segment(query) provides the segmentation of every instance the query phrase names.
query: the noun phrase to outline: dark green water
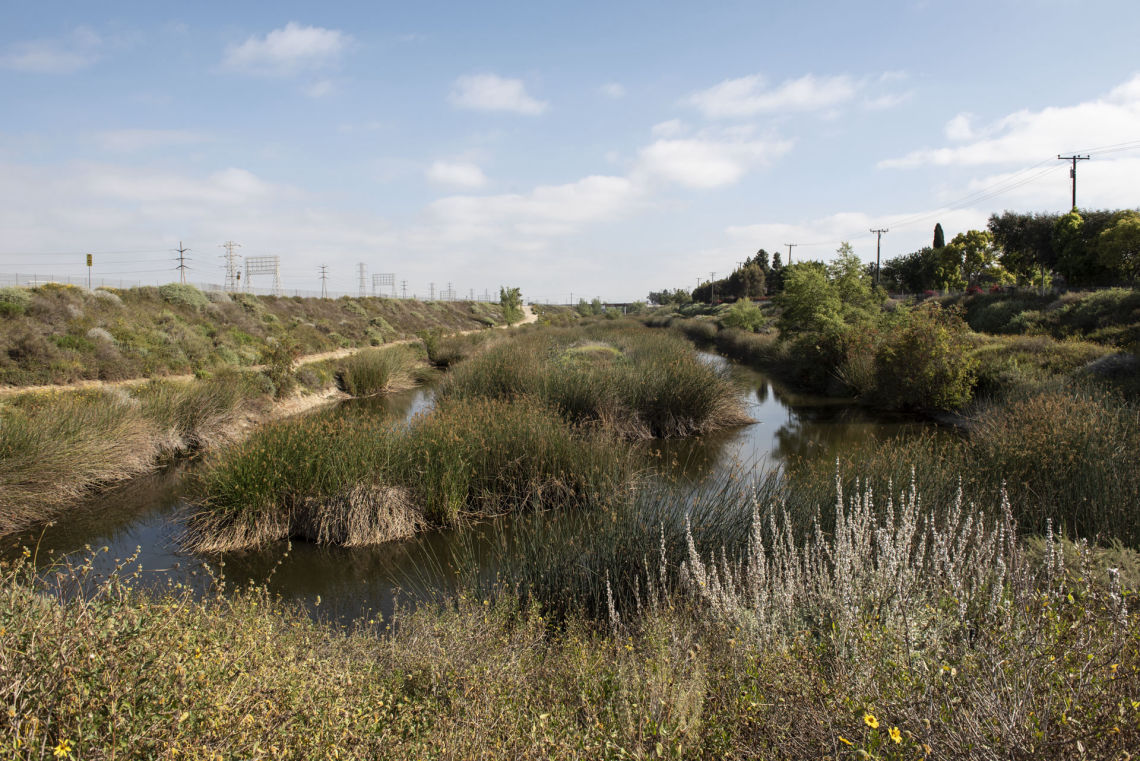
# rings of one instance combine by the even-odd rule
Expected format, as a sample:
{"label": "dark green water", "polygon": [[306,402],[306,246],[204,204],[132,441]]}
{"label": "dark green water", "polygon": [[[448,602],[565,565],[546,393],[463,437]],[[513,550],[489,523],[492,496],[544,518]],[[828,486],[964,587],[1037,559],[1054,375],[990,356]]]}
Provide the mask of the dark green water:
{"label": "dark green water", "polygon": [[[449,566],[457,541],[463,544],[462,556],[473,560],[483,574],[494,574],[493,534],[511,530],[511,517],[502,518],[496,523],[449,531],[428,532],[410,540],[366,548],[325,547],[297,541],[261,551],[206,558],[183,552],[179,546],[186,474],[197,465],[192,460],[95,495],[49,526],[3,540],[0,552],[9,557],[24,546],[33,547],[42,566],[62,556],[109,548],[94,559],[97,572],[107,573],[130,558],[129,568],[141,567],[143,583],[154,586],[181,583],[203,590],[211,578],[223,573],[228,585],[265,582],[275,593],[329,619],[349,621],[374,612],[389,613],[397,596],[415,600],[452,587],[460,570]],[[730,365],[720,357],[703,355],[708,362],[724,366],[736,383],[756,423],[692,440],[662,442],[651,445],[660,468],[683,482],[696,483],[726,468],[779,468],[790,456],[833,458],[845,446],[867,439],[919,433],[930,424],[900,419],[883,419],[845,402],[789,392],[758,372]],[[363,403],[375,416],[406,418],[432,408],[432,390],[421,389]]]}

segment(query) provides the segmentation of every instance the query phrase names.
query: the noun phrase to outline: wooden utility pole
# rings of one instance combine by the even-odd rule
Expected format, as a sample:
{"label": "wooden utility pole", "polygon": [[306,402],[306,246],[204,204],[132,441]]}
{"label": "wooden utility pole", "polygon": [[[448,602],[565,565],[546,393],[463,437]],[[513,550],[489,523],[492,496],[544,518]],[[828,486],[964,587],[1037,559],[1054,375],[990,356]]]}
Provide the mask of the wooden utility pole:
{"label": "wooden utility pole", "polygon": [[796,243],[784,243],[788,248],[788,260],[787,265],[792,265],[792,248],[800,245]]}
{"label": "wooden utility pole", "polygon": [[1058,160],[1071,161],[1072,165],[1070,171],[1070,176],[1072,181],[1071,186],[1071,191],[1072,209],[1076,210],[1077,162],[1083,160],[1088,160],[1092,157],[1088,155],[1082,156],[1075,154],[1070,156],[1064,156],[1058,155]]}
{"label": "wooden utility pole", "polygon": [[889,232],[889,229],[883,228],[885,229],[871,229],[870,232],[877,234],[876,259],[876,263],[874,283],[875,287],[879,285],[880,275],[879,277],[880,269],[881,237],[882,234]]}

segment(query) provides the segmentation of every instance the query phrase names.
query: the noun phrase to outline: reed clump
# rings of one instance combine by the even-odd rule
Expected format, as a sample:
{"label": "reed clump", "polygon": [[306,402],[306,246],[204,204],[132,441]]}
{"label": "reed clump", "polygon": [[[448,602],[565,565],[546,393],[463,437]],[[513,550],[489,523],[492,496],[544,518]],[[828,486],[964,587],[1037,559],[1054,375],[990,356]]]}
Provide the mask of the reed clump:
{"label": "reed clump", "polygon": [[443,398],[533,398],[557,409],[571,424],[600,427],[629,440],[691,436],[750,422],[739,394],[724,372],[702,361],[684,342],[672,336],[651,332],[633,323],[609,323],[581,328],[525,333],[484,350],[455,368],[440,391]]}
{"label": "reed clump", "polygon": [[339,390],[354,397],[367,397],[411,388],[415,383],[415,371],[418,359],[412,350],[404,346],[394,346],[360,351],[342,362],[335,375],[335,381]]}
{"label": "reed clump", "polygon": [[426,526],[452,526],[469,519],[525,509],[594,505],[616,498],[630,489],[637,470],[635,453],[615,447],[599,433],[570,428],[555,412],[535,402],[475,399],[444,402],[431,412],[414,418],[409,424],[379,424],[368,415],[346,411],[319,419],[288,420],[268,425],[238,445],[215,455],[195,478],[195,512],[189,517],[186,544],[197,551],[217,551],[254,547],[296,536],[323,543],[364,544],[405,537]]}

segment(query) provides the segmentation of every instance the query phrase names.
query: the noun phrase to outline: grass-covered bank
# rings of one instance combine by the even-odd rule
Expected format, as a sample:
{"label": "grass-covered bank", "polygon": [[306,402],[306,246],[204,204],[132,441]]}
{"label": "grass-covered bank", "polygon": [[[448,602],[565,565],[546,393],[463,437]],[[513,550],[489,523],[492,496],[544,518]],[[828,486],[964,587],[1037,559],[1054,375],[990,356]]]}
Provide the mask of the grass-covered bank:
{"label": "grass-covered bank", "polygon": [[[132,589],[129,572],[100,586],[81,567],[37,582],[24,564],[6,567],[0,593],[1,744],[15,758],[46,758],[57,752],[79,758],[217,757],[554,758],[922,758],[985,759],[1077,757],[1125,759],[1140,740],[1140,621],[1132,579],[1105,572],[1095,553],[1047,539],[1027,551],[996,504],[969,521],[950,505],[900,489],[891,504],[864,491],[817,506],[837,529],[790,541],[783,513],[762,504],[749,541],[722,554],[686,548],[661,560],[655,537],[637,549],[646,566],[636,573],[639,603],[619,602],[599,620],[571,613],[553,625],[542,607],[522,602],[508,585],[489,595],[464,595],[349,629],[321,625],[256,588],[225,590],[198,600],[182,589],[149,595]],[[60,584],[73,594],[56,597]]]}
{"label": "grass-covered bank", "polygon": [[572,428],[553,410],[537,402],[476,399],[444,402],[408,423],[381,420],[349,409],[332,412],[319,419],[288,420],[263,427],[237,446],[217,452],[195,477],[196,511],[189,518],[188,546],[199,551],[218,551],[255,547],[292,537],[353,546],[407,537],[426,526],[453,526],[467,519],[536,507],[590,506],[620,497],[633,480],[637,455],[614,444],[607,434]]}
{"label": "grass-covered bank", "polygon": [[300,353],[311,354],[351,347],[377,346],[427,330],[451,332],[492,326],[503,322],[501,306],[491,303],[426,301],[367,298],[317,299],[200,291],[191,286],[173,284],[122,290],[98,289],[92,292],[71,286],[47,285],[36,288],[0,288],[0,347],[0,385],[62,384],[84,379],[110,380],[201,372],[225,366],[246,367],[261,363],[261,349],[274,339],[295,346]]}
{"label": "grass-covered bank", "polygon": [[226,371],[204,381],[155,381],[129,390],[86,391],[25,394],[5,399],[0,405],[0,534],[6,534],[53,518],[84,493],[103,485],[144,473],[170,457],[203,449],[227,440],[236,434],[235,426],[245,414],[266,410],[271,404],[271,389],[259,375]]}

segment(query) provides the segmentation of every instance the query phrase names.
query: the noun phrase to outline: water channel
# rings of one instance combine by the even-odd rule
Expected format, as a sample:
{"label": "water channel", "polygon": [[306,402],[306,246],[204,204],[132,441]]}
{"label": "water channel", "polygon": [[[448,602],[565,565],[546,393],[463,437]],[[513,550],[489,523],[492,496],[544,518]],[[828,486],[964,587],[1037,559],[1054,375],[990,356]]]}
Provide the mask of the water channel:
{"label": "water channel", "polygon": [[[464,542],[464,555],[493,573],[489,523],[460,530],[426,532],[413,539],[364,548],[328,547],[299,541],[265,550],[231,553],[223,557],[199,557],[180,549],[187,476],[198,465],[192,459],[94,495],[47,527],[0,539],[0,556],[11,557],[25,547],[33,547],[41,567],[67,554],[82,557],[97,549],[94,563],[97,573],[107,573],[129,558],[129,569],[141,568],[140,580],[150,586],[181,584],[202,590],[222,571],[229,585],[264,582],[275,593],[306,608],[319,617],[347,621],[392,609],[394,595],[414,598],[450,585],[456,570],[447,566],[455,541]],[[834,457],[845,445],[871,437],[880,438],[917,434],[931,424],[905,419],[883,419],[847,402],[791,392],[761,373],[728,363],[716,355],[703,355],[706,361],[724,365],[745,399],[754,423],[696,439],[655,443],[664,455],[657,460],[677,479],[694,483],[727,467],[778,468],[791,457]],[[365,402],[373,415],[407,419],[432,408],[433,390],[423,388]]]}

